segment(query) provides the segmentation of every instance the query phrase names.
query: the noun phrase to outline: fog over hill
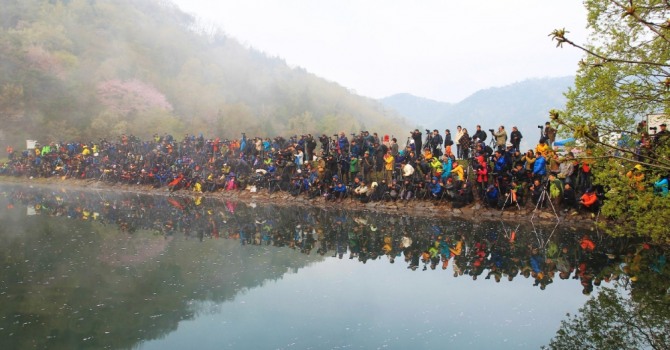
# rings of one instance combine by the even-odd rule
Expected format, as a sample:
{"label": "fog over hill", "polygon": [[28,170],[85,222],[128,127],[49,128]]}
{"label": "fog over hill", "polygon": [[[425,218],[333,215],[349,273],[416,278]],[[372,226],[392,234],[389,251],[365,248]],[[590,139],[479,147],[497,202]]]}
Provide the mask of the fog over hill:
{"label": "fog over hill", "polygon": [[563,93],[573,86],[574,77],[553,78],[531,79],[501,87],[494,87],[479,91],[459,102],[454,104],[427,99],[404,93],[387,97],[380,100],[384,105],[397,111],[412,123],[422,128],[439,129],[442,133],[445,128],[455,129],[458,124],[473,131],[477,124],[481,124],[483,129],[495,128],[502,124],[508,129],[515,125],[526,135],[533,135],[537,132],[536,126],[547,121],[549,109],[563,109],[566,101]]}
{"label": "fog over hill", "polygon": [[168,0],[62,1],[22,0],[0,0],[0,143],[19,145],[22,140],[65,141],[116,137],[122,133],[131,133],[145,138],[159,132],[176,135],[203,133],[208,136],[236,137],[245,132],[250,136],[270,136],[320,132],[331,133],[338,131],[354,132],[364,128],[397,132],[411,127],[399,116],[391,112],[374,99],[358,96],[345,87],[317,76],[299,67],[291,67],[283,60],[244,46],[235,39],[216,29],[204,30],[197,18],[183,12]]}

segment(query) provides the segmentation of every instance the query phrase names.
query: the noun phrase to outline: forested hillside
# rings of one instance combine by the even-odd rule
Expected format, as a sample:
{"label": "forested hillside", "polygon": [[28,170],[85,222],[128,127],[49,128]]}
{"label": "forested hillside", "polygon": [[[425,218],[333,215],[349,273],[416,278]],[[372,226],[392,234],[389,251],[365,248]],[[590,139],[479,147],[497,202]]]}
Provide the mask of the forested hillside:
{"label": "forested hillside", "polygon": [[0,0],[0,142],[16,144],[24,139],[61,140],[115,137],[124,132],[144,137],[157,133],[196,133],[232,137],[244,132],[250,135],[270,135],[344,131],[356,132],[364,128],[398,133],[409,129],[406,122],[374,100],[351,94],[348,89],[310,74],[303,69],[290,67],[282,60],[248,48],[221,32],[202,33],[195,18],[182,12],[167,0],[123,0],[107,1],[85,0]]}

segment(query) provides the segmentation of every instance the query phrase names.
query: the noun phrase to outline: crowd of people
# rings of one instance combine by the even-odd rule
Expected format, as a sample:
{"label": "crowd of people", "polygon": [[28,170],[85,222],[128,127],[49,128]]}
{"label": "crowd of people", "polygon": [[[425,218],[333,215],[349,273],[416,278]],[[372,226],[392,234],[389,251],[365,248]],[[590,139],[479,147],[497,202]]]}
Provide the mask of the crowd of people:
{"label": "crowd of people", "polygon": [[[410,132],[403,145],[396,137],[363,131],[359,133],[313,136],[309,134],[270,138],[243,136],[234,140],[188,135],[179,140],[170,135],[155,135],[149,140],[142,140],[132,135],[121,135],[118,139],[83,142],[49,142],[21,152],[7,146],[8,161],[0,166],[0,175],[89,179],[111,182],[166,187],[171,191],[186,190],[201,192],[248,190],[286,191],[295,196],[321,197],[327,200],[339,201],[349,198],[364,202],[426,200],[451,203],[454,208],[462,207],[477,200],[492,208],[551,208],[575,214],[580,210],[596,214],[605,197],[604,188],[594,183],[590,158],[576,158],[572,152],[555,152],[556,129],[548,122],[539,126],[539,141],[535,147],[524,152],[520,149],[523,136],[516,125],[508,135],[504,125],[486,132],[478,125],[471,136],[466,128],[458,126],[454,135],[447,128],[442,135],[437,129],[423,133],[417,129]],[[642,187],[645,169],[636,165],[627,176]],[[666,177],[654,184],[660,195],[668,195],[668,182]],[[668,132],[663,124],[657,136]]]}
{"label": "crowd of people", "polygon": [[[31,215],[43,215],[116,226],[120,232],[131,235],[141,230],[157,233],[154,239],[181,237],[192,240],[229,239],[238,240],[242,246],[260,245],[294,249],[304,254],[317,254],[334,258],[355,260],[365,264],[381,260],[393,263],[406,264],[406,268],[415,271],[448,271],[455,277],[465,277],[474,280],[511,281],[524,277],[540,289],[545,289],[556,280],[579,280],[583,294],[589,294],[596,285],[621,279],[629,282],[653,284],[645,278],[658,278],[665,265],[665,253],[661,247],[651,246],[634,239],[609,237],[593,233],[576,235],[572,232],[555,232],[555,227],[536,228],[529,225],[513,227],[494,222],[475,225],[465,222],[444,221],[407,216],[391,218],[381,213],[362,216],[347,210],[324,211],[313,208],[298,208],[269,206],[257,207],[230,201],[221,202],[203,197],[142,196],[109,192],[47,191],[22,187],[5,189],[1,190],[6,207],[1,210],[13,210],[25,214],[26,206],[32,209]],[[669,287],[664,281],[661,289]]]}

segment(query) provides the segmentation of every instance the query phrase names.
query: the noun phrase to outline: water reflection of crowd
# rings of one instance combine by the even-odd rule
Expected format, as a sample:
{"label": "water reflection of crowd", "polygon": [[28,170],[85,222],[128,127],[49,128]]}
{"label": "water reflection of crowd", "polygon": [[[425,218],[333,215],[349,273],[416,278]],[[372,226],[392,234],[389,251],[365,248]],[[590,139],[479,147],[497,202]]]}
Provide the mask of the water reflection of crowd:
{"label": "water reflection of crowd", "polygon": [[149,196],[61,191],[50,192],[23,188],[16,188],[6,193],[9,208],[26,205],[34,214],[63,217],[71,219],[96,221],[106,225],[116,225],[121,232],[132,234],[138,230],[147,230],[166,237],[182,235],[187,239],[206,240],[224,238],[237,240],[243,245],[261,245],[292,248],[305,254],[314,253],[339,259],[357,260],[362,263],[379,260],[404,262],[410,270],[446,270],[450,267],[454,277],[513,281],[521,277],[531,280],[534,285],[543,290],[557,279],[579,279],[584,294],[592,293],[594,286],[618,280],[635,284],[646,272],[659,273],[665,268],[665,251],[660,247],[629,239],[615,239],[590,231],[586,233],[560,232],[554,227],[509,227],[502,223],[482,223],[476,228],[465,222],[447,222],[415,217],[393,217],[383,214],[368,213],[364,216],[341,210],[329,211],[314,209],[279,208],[271,206],[248,206],[231,201],[219,202],[199,197]]}

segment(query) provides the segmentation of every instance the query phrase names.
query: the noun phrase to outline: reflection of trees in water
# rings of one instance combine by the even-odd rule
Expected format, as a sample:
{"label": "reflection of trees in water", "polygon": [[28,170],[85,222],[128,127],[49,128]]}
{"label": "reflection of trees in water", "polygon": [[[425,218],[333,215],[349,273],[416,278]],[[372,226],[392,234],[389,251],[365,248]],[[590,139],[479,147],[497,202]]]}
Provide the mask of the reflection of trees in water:
{"label": "reflection of trees in water", "polygon": [[[20,188],[7,194],[11,204],[31,206],[38,215],[75,218],[86,232],[93,231],[99,234],[92,244],[68,252],[68,257],[77,262],[78,254],[95,256],[102,272],[112,266],[114,274],[101,277],[104,285],[112,285],[133,310],[147,308],[136,317],[138,338],[150,339],[159,335],[145,333],[147,316],[167,314],[172,321],[159,329],[172,330],[180,319],[192,317],[193,310],[187,300],[225,300],[231,298],[241,290],[262,284],[267,279],[280,278],[288,266],[296,271],[310,259],[322,256],[356,260],[363,264],[379,260],[393,263],[404,262],[408,269],[445,271],[457,278],[492,279],[497,282],[526,279],[539,289],[548,288],[556,278],[567,280],[574,279],[577,288],[587,295],[604,282],[610,286],[615,281],[635,286],[634,290],[668,290],[668,279],[658,278],[666,269],[658,262],[664,251],[626,239],[614,239],[592,231],[587,233],[563,227],[536,227],[525,224],[510,226],[501,222],[446,221],[378,213],[354,213],[341,210],[301,209],[270,206],[250,206],[230,201],[221,202],[198,198],[56,191],[50,192]],[[170,240],[178,236],[191,240],[211,240],[212,244],[200,245],[175,244]],[[136,295],[153,295],[149,303],[136,300]],[[61,254],[72,247],[63,246],[54,250]],[[90,292],[100,294],[98,288],[91,287]],[[295,250],[303,254],[281,254]],[[171,316],[165,305],[173,305]],[[597,300],[610,297],[607,292]],[[243,244],[244,249],[230,249]],[[224,246],[227,256],[220,255]],[[588,312],[593,315],[600,306]],[[298,262],[298,256],[307,260]]]}
{"label": "reflection of trees in water", "polygon": [[[655,271],[653,269],[636,276],[638,280],[646,281],[641,284],[633,283],[629,279],[617,284],[617,288],[603,288],[597,296],[587,301],[584,307],[580,309],[579,314],[563,321],[559,330],[547,348],[554,349],[613,349],[670,349],[670,300],[667,283],[670,279],[670,275],[666,269]],[[647,256],[655,260],[654,264],[665,260],[664,255],[651,255]]]}
{"label": "reflection of trees in water", "polygon": [[[172,234],[161,235],[155,227],[163,226],[162,219],[172,215],[154,216],[151,222],[141,222],[149,217],[147,213],[160,205],[147,198],[141,204],[127,197],[110,199],[96,195],[69,194],[72,202],[62,199],[62,193],[24,191],[11,193],[13,208],[0,211],[0,243],[3,268],[0,272],[0,311],[0,349],[37,348],[63,349],[82,348],[129,348],[143,340],[159,338],[175,330],[180,320],[193,319],[207,301],[217,303],[232,299],[241,292],[280,278],[289,270],[295,271],[311,262],[321,260],[318,256],[307,256],[268,247],[239,248],[239,244],[231,240],[218,240],[209,244],[192,244],[182,240],[175,242]],[[120,234],[118,222],[126,223],[134,228]],[[37,214],[27,219],[25,215],[27,205]],[[199,234],[182,227],[191,237]],[[185,225],[186,220],[182,220],[174,226]]]}

